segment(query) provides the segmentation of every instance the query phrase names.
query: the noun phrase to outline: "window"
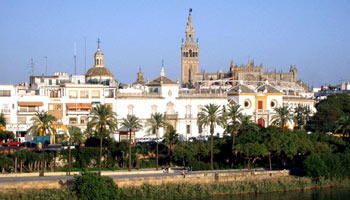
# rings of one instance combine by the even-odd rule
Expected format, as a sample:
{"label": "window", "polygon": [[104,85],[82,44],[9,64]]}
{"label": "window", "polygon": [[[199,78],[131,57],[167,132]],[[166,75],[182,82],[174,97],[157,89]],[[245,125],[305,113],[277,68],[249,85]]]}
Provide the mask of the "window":
{"label": "window", "polygon": [[69,124],[77,124],[77,118],[69,118]]}
{"label": "window", "polygon": [[276,108],[277,106],[277,101],[275,100],[271,100],[270,104],[271,108]]}
{"label": "window", "polygon": [[59,80],[56,80],[56,85],[59,85]]}
{"label": "window", "polygon": [[78,82],[79,85],[81,83],[79,79]]}
{"label": "window", "polygon": [[7,97],[11,96],[11,90],[0,90],[0,96],[3,97]]}
{"label": "window", "polygon": [[189,134],[191,133],[191,125],[186,125],[186,133]]}
{"label": "window", "polygon": [[44,83],[44,79],[42,77],[40,80],[41,83]]}
{"label": "window", "polygon": [[70,90],[69,93],[69,98],[77,98],[77,91],[75,90]]}
{"label": "window", "polygon": [[259,111],[261,109],[263,109],[263,101],[258,101],[258,107]]}
{"label": "window", "polygon": [[26,117],[17,117],[17,123],[21,124],[25,124],[26,122]]}
{"label": "window", "polygon": [[62,109],[62,105],[57,105],[56,109],[59,111],[63,110]]}
{"label": "window", "polygon": [[83,90],[81,91],[80,92],[80,98],[85,98],[83,99],[88,98],[89,98],[89,91],[87,90]]}
{"label": "window", "polygon": [[92,90],[91,94],[92,98],[100,98],[100,91],[98,90]]}
{"label": "window", "polygon": [[243,105],[245,109],[249,109],[251,106],[251,101],[248,99],[244,100],[244,101]]}
{"label": "window", "polygon": [[52,85],[52,80],[50,78],[49,83],[49,85]]}
{"label": "window", "polygon": [[199,134],[203,133],[203,130],[201,126],[198,126],[198,130]]}
{"label": "window", "polygon": [[85,124],[86,122],[86,118],[81,118],[80,120],[80,124]]}
{"label": "window", "polygon": [[129,115],[133,115],[134,112],[133,111],[134,106],[133,105],[129,105],[128,108],[128,113]]}
{"label": "window", "polygon": [[55,91],[51,91],[50,94],[50,98],[58,98],[58,92],[56,89]]}
{"label": "window", "polygon": [[54,105],[49,105],[49,110],[54,110]]}
{"label": "window", "polygon": [[157,106],[156,105],[152,105],[151,107],[152,111],[152,114],[155,114],[157,111]]}
{"label": "window", "polygon": [[186,118],[191,118],[191,107],[192,106],[188,105],[186,107]]}

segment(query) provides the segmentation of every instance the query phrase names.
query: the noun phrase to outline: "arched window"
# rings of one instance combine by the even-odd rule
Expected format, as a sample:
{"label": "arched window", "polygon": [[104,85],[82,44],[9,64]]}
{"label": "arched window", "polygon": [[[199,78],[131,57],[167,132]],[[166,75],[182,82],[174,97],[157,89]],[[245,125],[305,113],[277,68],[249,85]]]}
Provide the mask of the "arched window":
{"label": "arched window", "polygon": [[193,57],[192,50],[189,50],[189,53],[190,57]]}
{"label": "arched window", "polygon": [[175,114],[174,105],[173,103],[169,102],[168,104],[167,102],[166,110],[166,114],[171,115],[171,114]]}

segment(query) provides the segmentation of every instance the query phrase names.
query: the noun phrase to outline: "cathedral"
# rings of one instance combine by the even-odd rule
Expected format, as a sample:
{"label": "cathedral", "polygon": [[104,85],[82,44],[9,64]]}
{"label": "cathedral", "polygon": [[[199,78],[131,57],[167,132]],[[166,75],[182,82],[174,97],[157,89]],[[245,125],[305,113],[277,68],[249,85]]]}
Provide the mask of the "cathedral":
{"label": "cathedral", "polygon": [[256,66],[253,61],[249,61],[247,65],[237,65],[232,61],[229,66],[229,70],[225,71],[221,70],[215,73],[207,73],[203,70],[199,72],[199,41],[194,39],[195,33],[194,26],[192,20],[192,9],[190,9],[186,30],[185,32],[186,36],[185,40],[182,40],[181,51],[181,79],[183,88],[202,88],[219,86],[222,88],[229,88],[241,82],[257,86],[261,82],[265,82],[267,81],[276,85],[277,86],[283,86],[279,89],[286,90],[285,86],[289,85],[293,86],[293,90],[308,90],[306,86],[300,81],[298,81],[298,75],[296,66],[291,66],[289,72],[285,73],[276,71],[270,72],[264,71],[264,67],[262,65]]}

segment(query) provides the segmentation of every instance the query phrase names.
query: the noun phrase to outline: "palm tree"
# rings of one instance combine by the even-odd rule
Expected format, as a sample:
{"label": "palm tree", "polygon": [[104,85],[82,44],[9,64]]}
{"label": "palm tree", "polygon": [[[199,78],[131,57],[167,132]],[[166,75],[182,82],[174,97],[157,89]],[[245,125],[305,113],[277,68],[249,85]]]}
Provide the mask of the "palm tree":
{"label": "palm tree", "polygon": [[233,168],[234,164],[234,154],[233,150],[235,143],[236,134],[237,130],[238,122],[239,117],[242,115],[242,109],[241,109],[239,104],[233,105],[230,104],[228,110],[223,112],[223,116],[226,120],[224,121],[227,123],[225,131],[231,134],[232,139],[232,143],[231,147],[232,151],[231,158],[231,168]]}
{"label": "palm tree", "polygon": [[147,120],[147,126],[149,126],[148,132],[152,132],[155,131],[156,135],[156,170],[158,170],[158,146],[159,134],[159,130],[160,128],[164,128],[169,125],[168,124],[165,115],[162,114],[158,112],[152,114],[150,119]]}
{"label": "palm tree", "polygon": [[121,123],[122,127],[127,129],[129,133],[129,162],[128,171],[131,171],[131,137],[132,132],[134,132],[138,130],[142,129],[142,126],[140,122],[139,118],[138,118],[134,115],[127,115],[127,118],[123,118]]}
{"label": "palm tree", "polygon": [[336,122],[337,127],[335,131],[337,131],[335,132],[341,131],[342,135],[343,133],[343,138],[344,138],[348,141],[349,141],[350,133],[350,115],[343,115],[343,116],[339,118]]}
{"label": "palm tree", "polygon": [[220,125],[224,125],[225,123],[221,115],[221,113],[220,106],[215,104],[210,103],[210,104],[205,105],[201,110],[198,115],[198,118],[197,123],[199,127],[208,126],[210,127],[211,139],[211,167],[212,171],[214,169],[213,164],[213,140],[214,128],[216,124]]}
{"label": "palm tree", "polygon": [[44,149],[45,141],[45,134],[47,134],[52,135],[56,133],[56,131],[53,125],[56,122],[57,118],[51,115],[47,113],[49,112],[39,112],[35,114],[35,115],[31,120],[33,124],[27,131],[33,135],[39,134],[38,133],[42,135],[42,168],[40,173],[39,176],[44,176],[45,162],[45,156],[44,158],[45,152],[45,147]]}
{"label": "palm tree", "polygon": [[68,126],[67,130],[68,140],[68,153],[69,151],[68,160],[69,165],[68,168],[68,175],[70,175],[71,169],[71,143],[72,141],[75,142],[77,141],[82,142],[82,133],[80,128],[75,126]]}
{"label": "palm tree", "polygon": [[91,117],[89,117],[88,130],[89,131],[91,132],[93,128],[99,134],[100,138],[100,142],[99,163],[99,175],[101,175],[102,165],[102,142],[105,137],[109,135],[109,133],[114,131],[117,130],[117,125],[118,127],[117,121],[117,117],[116,113],[112,111],[112,107],[108,105],[104,104],[100,104],[93,108],[90,112]]}
{"label": "palm tree", "polygon": [[173,145],[178,141],[178,136],[179,136],[177,132],[172,127],[168,129],[164,136],[164,142],[165,144],[169,144],[169,154],[170,158],[169,162],[169,166],[172,167],[172,153],[173,155],[172,149]]}
{"label": "palm tree", "polygon": [[293,119],[293,114],[292,116],[291,111],[289,107],[284,105],[285,106],[279,107],[274,109],[276,113],[273,117],[272,115],[272,121],[271,121],[273,125],[278,125],[283,129],[285,125]]}
{"label": "palm tree", "polygon": [[238,127],[239,125],[238,129],[239,129],[241,134],[243,134],[247,131],[251,131],[258,132],[259,130],[259,129],[258,125],[254,122],[252,120],[252,116],[250,115],[240,115],[238,119],[239,120]]}
{"label": "palm tree", "polygon": [[295,115],[293,119],[294,123],[296,124],[298,129],[300,130],[304,129],[305,124],[310,120],[311,110],[309,106],[304,106],[300,104],[294,109],[294,113]]}

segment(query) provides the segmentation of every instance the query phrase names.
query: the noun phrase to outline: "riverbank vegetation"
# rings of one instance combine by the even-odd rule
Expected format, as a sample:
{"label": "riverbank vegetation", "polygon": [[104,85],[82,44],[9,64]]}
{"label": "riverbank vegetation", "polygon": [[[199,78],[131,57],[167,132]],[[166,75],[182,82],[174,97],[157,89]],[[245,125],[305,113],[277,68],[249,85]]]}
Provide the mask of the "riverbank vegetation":
{"label": "riverbank vegetation", "polygon": [[[315,182],[311,179],[307,177],[298,177],[292,176],[288,177],[274,178],[264,180],[244,181],[239,181],[222,183],[202,184],[193,184],[189,183],[175,184],[167,184],[156,186],[146,184],[139,187],[131,187],[119,188],[109,180],[105,177],[104,181],[89,176],[89,177],[80,178],[85,180],[76,181],[76,185],[59,189],[17,190],[12,189],[0,192],[0,199],[10,200],[19,199],[27,200],[32,199],[50,199],[54,200],[63,199],[89,199],[87,195],[96,197],[95,199],[148,199],[201,199],[223,197],[230,197],[239,194],[254,194],[276,192],[283,192],[297,190],[316,189],[334,187],[343,187],[350,188],[350,179],[334,180],[319,179],[321,180],[319,182]],[[103,196],[109,198],[99,198],[95,195]],[[92,188],[98,188],[101,190],[96,190]],[[84,196],[80,195],[82,194],[87,194]]]}

